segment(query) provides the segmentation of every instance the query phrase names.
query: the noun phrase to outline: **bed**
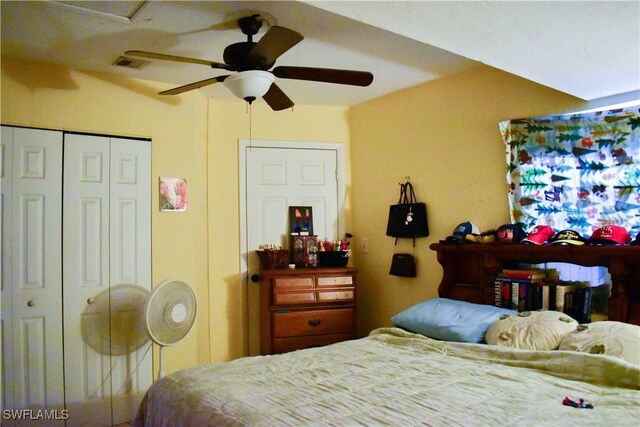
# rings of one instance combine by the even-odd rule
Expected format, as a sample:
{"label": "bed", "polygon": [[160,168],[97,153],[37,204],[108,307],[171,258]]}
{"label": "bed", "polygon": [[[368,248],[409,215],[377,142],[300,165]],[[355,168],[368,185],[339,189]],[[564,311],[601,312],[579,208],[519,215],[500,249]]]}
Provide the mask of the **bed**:
{"label": "bed", "polygon": [[[636,364],[633,353],[638,348],[631,348],[626,358],[577,350],[529,350],[496,344],[444,341],[396,327],[375,329],[365,338],[278,355],[251,357],[183,370],[158,381],[145,395],[133,426],[204,426],[239,425],[282,426],[431,425],[435,426],[544,425],[638,425],[640,418],[640,363]],[[449,303],[446,299],[436,299],[413,306],[413,317],[435,301]],[[504,314],[493,325],[518,315]],[[626,331],[634,341],[635,330]],[[438,335],[439,323],[430,334]],[[584,407],[570,406],[581,400]],[[475,314],[461,322],[468,324]],[[619,322],[607,322],[619,328]],[[431,304],[427,314],[434,311]]]}
{"label": "bed", "polygon": [[[640,275],[640,250],[620,248],[524,248],[514,245],[433,245],[444,273],[438,292],[441,297],[418,303],[391,318],[392,327],[376,329],[365,338],[277,355],[252,357],[183,370],[158,381],[146,392],[133,426],[204,426],[208,425],[285,426],[402,426],[419,425],[442,426],[559,426],[572,425],[613,426],[640,425],[640,301],[637,286]],[[613,279],[608,321],[580,325],[562,312],[547,311],[519,313],[490,305],[493,297],[493,280],[497,271],[521,260],[532,262],[558,261],[608,266]]]}

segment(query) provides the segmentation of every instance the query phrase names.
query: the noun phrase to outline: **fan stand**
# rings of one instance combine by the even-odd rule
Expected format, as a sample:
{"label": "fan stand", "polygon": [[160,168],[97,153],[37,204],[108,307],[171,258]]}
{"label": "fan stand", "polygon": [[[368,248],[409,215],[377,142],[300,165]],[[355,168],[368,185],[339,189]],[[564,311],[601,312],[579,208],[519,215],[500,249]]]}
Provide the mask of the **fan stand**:
{"label": "fan stand", "polygon": [[163,357],[163,351],[164,347],[163,345],[159,345],[159,362],[158,379],[164,377]]}

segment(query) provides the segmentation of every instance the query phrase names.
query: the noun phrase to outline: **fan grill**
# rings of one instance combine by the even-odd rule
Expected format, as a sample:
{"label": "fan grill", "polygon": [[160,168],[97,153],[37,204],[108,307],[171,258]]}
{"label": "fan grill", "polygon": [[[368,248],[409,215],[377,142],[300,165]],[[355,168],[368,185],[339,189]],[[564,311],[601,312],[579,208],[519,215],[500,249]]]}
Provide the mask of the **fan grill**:
{"label": "fan grill", "polygon": [[145,313],[148,333],[155,343],[165,346],[174,344],[186,337],[193,325],[196,317],[197,305],[195,294],[189,285],[181,281],[166,281],[154,290],[148,301]]}

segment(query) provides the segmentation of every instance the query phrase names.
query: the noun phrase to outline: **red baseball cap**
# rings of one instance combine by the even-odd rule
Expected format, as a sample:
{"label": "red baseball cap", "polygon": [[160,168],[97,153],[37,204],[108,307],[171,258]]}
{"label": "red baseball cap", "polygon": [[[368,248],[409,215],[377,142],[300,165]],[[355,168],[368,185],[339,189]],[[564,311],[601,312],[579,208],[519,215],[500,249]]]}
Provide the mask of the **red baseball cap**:
{"label": "red baseball cap", "polygon": [[592,235],[588,239],[590,243],[599,244],[619,244],[623,245],[628,243],[632,240],[627,231],[623,227],[616,225],[607,225],[594,231]]}
{"label": "red baseball cap", "polygon": [[522,243],[530,243],[534,244],[539,245],[545,244],[550,238],[554,236],[556,232],[551,226],[545,225],[536,225],[531,231],[526,238],[522,240]]}

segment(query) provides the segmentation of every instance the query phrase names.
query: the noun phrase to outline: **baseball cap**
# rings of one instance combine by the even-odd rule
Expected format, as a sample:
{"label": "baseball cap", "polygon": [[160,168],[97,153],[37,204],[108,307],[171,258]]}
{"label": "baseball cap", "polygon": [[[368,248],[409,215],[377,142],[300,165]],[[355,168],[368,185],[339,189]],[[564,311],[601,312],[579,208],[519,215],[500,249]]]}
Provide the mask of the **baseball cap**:
{"label": "baseball cap", "polygon": [[526,234],[522,227],[518,224],[504,224],[497,229],[496,234],[496,241],[506,243],[518,243],[524,239]]}
{"label": "baseball cap", "polygon": [[623,245],[628,243],[632,240],[628,233],[623,227],[616,225],[607,225],[594,231],[592,235],[589,238],[589,243],[598,244],[619,244]]}
{"label": "baseball cap", "polygon": [[464,243],[467,234],[480,234],[478,227],[471,222],[467,221],[458,225],[454,230],[453,233],[444,240],[441,240],[442,243]]}
{"label": "baseball cap", "polygon": [[569,244],[574,245],[581,245],[586,244],[587,240],[577,232],[571,229],[567,229],[559,232],[554,235],[549,241],[550,244],[555,245],[565,245]]}
{"label": "baseball cap", "polygon": [[555,230],[551,226],[545,225],[536,225],[531,231],[526,238],[522,240],[522,243],[529,243],[539,245],[545,244],[549,239],[555,235]]}

